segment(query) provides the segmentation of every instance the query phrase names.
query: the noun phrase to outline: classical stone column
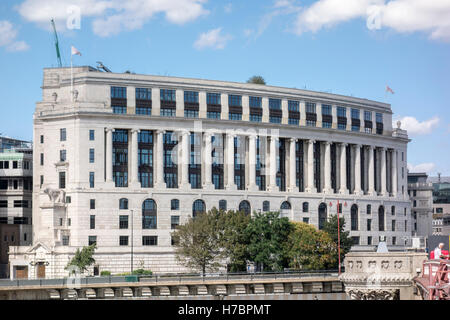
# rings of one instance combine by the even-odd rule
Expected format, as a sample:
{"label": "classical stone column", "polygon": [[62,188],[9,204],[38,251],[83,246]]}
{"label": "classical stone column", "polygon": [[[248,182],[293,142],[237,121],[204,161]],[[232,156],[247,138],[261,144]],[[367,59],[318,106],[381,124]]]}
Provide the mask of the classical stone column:
{"label": "classical stone column", "polygon": [[131,131],[132,135],[131,140],[131,180],[130,187],[135,188],[139,188],[140,186],[139,180],[138,159],[139,155],[138,144],[138,133],[141,131],[137,129],[132,129]]}
{"label": "classical stone column", "polygon": [[204,138],[204,149],[202,150],[204,153],[204,162],[205,170],[204,169],[205,176],[205,180],[204,178],[205,183],[202,188],[208,190],[212,190],[214,189],[214,185],[212,183],[212,135],[210,132],[206,132],[203,134]]}
{"label": "classical stone column", "polygon": [[381,195],[383,196],[387,196],[387,189],[386,176],[387,178],[386,171],[386,148],[382,147],[384,148],[380,148],[381,158]]}
{"label": "classical stone column", "polygon": [[271,138],[270,136],[270,180],[269,191],[278,192],[279,190],[278,186],[276,184],[277,162],[277,158],[276,153],[277,155],[277,149],[279,138],[277,137],[272,136]]}
{"label": "classical stone column", "polygon": [[115,130],[112,128],[106,128],[106,151],[105,149],[106,157],[106,174],[105,181],[106,179],[106,184],[112,187],[114,186],[113,177],[113,141],[112,134]]}
{"label": "classical stone column", "polygon": [[227,133],[226,138],[227,142],[226,146],[227,150],[227,159],[226,163],[227,167],[227,185],[226,189],[229,190],[237,190],[237,187],[235,183],[234,176],[235,175],[234,170],[234,139],[236,136],[235,134],[231,134]]}
{"label": "classical stone column", "polygon": [[189,143],[190,137],[190,132],[186,130],[182,130],[181,133],[182,140],[181,145],[181,161],[178,162],[182,164],[178,166],[178,171],[179,173],[181,168],[181,184],[180,188],[185,189],[186,189],[190,188],[189,179],[189,173],[190,147]]}
{"label": "classical stone column", "polygon": [[307,159],[308,157],[307,164],[308,171],[307,182],[307,187],[304,191],[310,193],[314,193],[318,192],[314,185],[314,146],[315,140],[308,140],[308,154]]}
{"label": "classical stone column", "polygon": [[332,142],[326,140],[325,145],[325,149],[324,170],[324,187],[323,192],[327,194],[331,194],[332,193],[331,182],[331,146]]}
{"label": "classical stone column", "polygon": [[289,162],[289,184],[290,182],[289,191],[292,192],[299,192],[299,189],[296,184],[297,173],[296,170],[296,145],[297,139],[291,138],[290,141]]}
{"label": "classical stone column", "polygon": [[374,180],[375,182],[374,167],[374,147],[372,146],[368,146],[368,154],[369,158],[368,171],[368,194],[372,196],[376,196],[375,187]]}
{"label": "classical stone column", "polygon": [[397,188],[398,184],[397,169],[397,153],[395,149],[390,151],[392,152],[392,161],[391,163],[392,167],[391,173],[392,171],[392,195],[393,197],[397,197],[397,192],[398,192]]}
{"label": "classical stone column", "polygon": [[257,162],[256,155],[256,135],[252,134],[248,137],[249,141],[249,179],[248,190],[251,191],[255,191],[259,190],[259,189],[256,183],[256,160]]}
{"label": "classical stone column", "polygon": [[355,170],[355,183],[354,194],[359,196],[363,194],[361,187],[361,145],[358,144],[354,146],[355,150],[355,167],[354,172]]}
{"label": "classical stone column", "polygon": [[166,185],[164,181],[164,153],[163,142],[165,130],[157,130],[156,132],[157,136],[156,153],[156,181],[155,188],[161,189],[162,188],[166,188]]}
{"label": "classical stone column", "polygon": [[347,188],[347,183],[346,164],[346,150],[347,144],[345,143],[341,143],[340,146],[340,186],[339,193],[342,194],[347,194],[350,192]]}

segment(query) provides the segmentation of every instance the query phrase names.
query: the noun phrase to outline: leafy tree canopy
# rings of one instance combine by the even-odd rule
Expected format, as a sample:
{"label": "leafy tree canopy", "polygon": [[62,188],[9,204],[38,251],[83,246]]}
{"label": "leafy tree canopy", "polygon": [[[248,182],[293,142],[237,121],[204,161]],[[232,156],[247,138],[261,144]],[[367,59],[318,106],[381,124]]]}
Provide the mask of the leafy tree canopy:
{"label": "leafy tree canopy", "polygon": [[[344,231],[345,223],[344,218],[340,217],[339,221],[340,239],[340,250],[341,262],[343,262],[345,256],[350,250],[353,244],[353,240],[349,236],[349,231]],[[322,230],[330,235],[332,241],[337,245],[338,241],[338,222],[337,215],[333,215],[325,222]],[[333,269],[338,267],[338,258],[337,260],[338,254],[336,250],[336,258],[333,264],[328,266],[328,268]]]}
{"label": "leafy tree canopy", "polygon": [[247,80],[247,83],[257,84],[266,85],[266,83],[263,77],[261,76],[256,75],[254,76],[253,76]]}
{"label": "leafy tree canopy", "polygon": [[[91,245],[83,247],[81,251],[77,249],[74,256],[65,267],[66,270],[71,269],[73,268],[71,267],[77,267],[80,271],[82,273],[86,271],[87,271],[88,267],[95,263],[95,259],[93,257],[96,248],[96,244],[95,243]],[[72,270],[70,271],[74,272],[76,271]]]}

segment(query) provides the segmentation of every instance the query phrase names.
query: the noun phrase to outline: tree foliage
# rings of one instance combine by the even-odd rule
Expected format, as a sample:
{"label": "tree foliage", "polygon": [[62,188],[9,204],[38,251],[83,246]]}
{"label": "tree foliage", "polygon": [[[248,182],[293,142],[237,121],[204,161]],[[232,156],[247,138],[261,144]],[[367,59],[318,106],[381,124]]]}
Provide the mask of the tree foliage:
{"label": "tree foliage", "polygon": [[[77,267],[80,271],[82,273],[86,271],[87,271],[88,267],[95,263],[95,259],[93,257],[96,248],[96,244],[95,243],[91,245],[83,247],[81,251],[80,251],[79,247],[76,251],[74,256],[65,267],[66,271],[72,267]],[[72,272],[74,272],[73,269]]]}
{"label": "tree foliage", "polygon": [[329,235],[325,232],[318,230],[312,226],[305,223],[292,223],[293,227],[285,246],[285,254],[288,259],[290,268],[301,270],[315,270],[326,269],[328,266],[333,264],[336,259],[336,253],[337,247]]}
{"label": "tree foliage", "polygon": [[[339,221],[340,239],[340,250],[341,262],[343,261],[345,256],[350,250],[353,244],[353,240],[349,236],[349,231],[344,231],[345,223],[345,218],[340,217]],[[330,235],[331,239],[337,246],[338,240],[338,222],[337,215],[333,215],[325,222],[322,230]],[[338,253],[336,250],[335,255],[335,259],[333,264],[327,266],[328,268],[333,269],[338,267]]]}
{"label": "tree foliage", "polygon": [[220,212],[220,225],[222,230],[221,247],[223,248],[224,254],[228,261],[228,271],[233,272],[246,271],[248,256],[247,248],[248,244],[248,239],[246,236],[245,231],[252,218],[241,211],[230,211],[227,212],[223,211]]}
{"label": "tree foliage", "polygon": [[221,241],[223,232],[220,229],[220,216],[218,210],[214,209],[205,213],[199,214],[194,218],[190,218],[187,223],[178,227],[176,231],[172,234],[176,242],[176,256],[179,261],[188,268],[201,271],[203,275],[207,271],[215,271],[221,266],[220,262],[224,256],[223,250],[221,250]]}
{"label": "tree foliage", "polygon": [[253,76],[247,80],[247,83],[257,84],[266,85],[266,83],[263,77],[258,75],[254,75],[256,76]]}
{"label": "tree foliage", "polygon": [[257,264],[257,266],[262,266],[264,271],[281,271],[286,264],[283,248],[284,244],[287,240],[292,227],[291,223],[289,222],[288,218],[280,218],[278,212],[269,212],[267,213],[256,213],[255,215],[246,228],[245,233],[248,240],[248,244],[247,248],[249,259]]}

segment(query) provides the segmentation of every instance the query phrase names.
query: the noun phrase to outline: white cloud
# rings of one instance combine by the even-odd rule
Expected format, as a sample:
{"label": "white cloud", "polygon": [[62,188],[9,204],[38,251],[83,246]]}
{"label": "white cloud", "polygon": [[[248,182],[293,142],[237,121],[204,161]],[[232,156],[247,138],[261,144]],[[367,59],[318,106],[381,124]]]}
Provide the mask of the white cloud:
{"label": "white cloud", "polygon": [[25,51],[30,47],[23,41],[16,41],[17,36],[18,32],[9,21],[4,20],[0,22],[0,47],[5,47],[7,51],[15,52],[18,51]]}
{"label": "white cloud", "polygon": [[428,174],[430,174],[435,170],[436,166],[434,163],[422,163],[417,165],[413,165],[409,163],[408,163],[407,167],[410,173],[411,172],[418,173],[422,173],[424,172]]}
{"label": "white cloud", "polygon": [[224,9],[225,13],[231,13],[232,11],[232,3],[228,3],[228,4],[224,6]]}
{"label": "white cloud", "polygon": [[203,15],[208,14],[208,11],[203,7],[207,0],[100,0],[25,0],[18,8],[19,13],[27,20],[36,23],[45,28],[50,28],[50,19],[54,18],[58,28],[63,31],[66,26],[66,22],[71,16],[69,9],[74,6],[80,9],[81,17],[83,19],[88,17],[93,18],[93,32],[100,36],[108,36],[119,33],[124,30],[130,30],[139,29],[156,14],[164,14],[168,21],[175,24],[183,24],[194,20]]}
{"label": "white cloud", "polygon": [[[440,121],[439,117],[434,117],[428,120],[420,122],[416,118],[407,116],[402,118],[398,119],[401,123],[401,128],[408,131],[408,135],[423,135],[431,133],[433,129],[435,129]],[[396,125],[397,119],[393,123],[393,128],[397,127]]]}
{"label": "white cloud", "polygon": [[199,50],[206,48],[221,49],[225,47],[227,42],[233,38],[230,35],[226,34],[221,34],[222,28],[217,28],[201,34],[194,44],[194,47]]}
{"label": "white cloud", "polygon": [[376,22],[376,29],[383,28],[389,28],[401,33],[420,32],[424,32],[428,34],[431,39],[437,40],[450,41],[450,1],[446,0],[393,0],[389,1],[383,0],[318,0],[310,6],[301,11],[298,15],[296,20],[294,33],[301,34],[305,32],[316,32],[324,28],[328,28],[347,21],[358,18],[365,18],[369,22]]}

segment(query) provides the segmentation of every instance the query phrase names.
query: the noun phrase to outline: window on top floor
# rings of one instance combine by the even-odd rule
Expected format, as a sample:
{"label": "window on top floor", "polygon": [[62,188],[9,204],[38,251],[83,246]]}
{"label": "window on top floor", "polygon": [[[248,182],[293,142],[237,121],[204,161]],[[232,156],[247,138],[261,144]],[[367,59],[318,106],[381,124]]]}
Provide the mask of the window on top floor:
{"label": "window on top floor", "polygon": [[372,121],[372,112],[368,111],[364,111],[364,120],[368,121]]}
{"label": "window on top floor", "polygon": [[249,119],[252,122],[262,122],[262,116],[260,115],[250,114]]}
{"label": "window on top floor", "polygon": [[95,130],[89,130],[89,139],[90,141],[94,141],[95,139]]}
{"label": "window on top floor", "polygon": [[61,128],[60,131],[60,141],[66,141],[66,128]]}
{"label": "window on top floor", "polygon": [[112,107],[114,115],[115,114],[126,114],[127,112],[127,107],[125,106],[119,106],[113,105]]}
{"label": "window on top floor", "polygon": [[316,113],[316,103],[310,102],[306,102],[306,112],[309,113]]}
{"label": "window on top floor", "polygon": [[199,116],[199,111],[195,110],[185,110],[184,112],[184,116],[187,118],[198,118]]}
{"label": "window on top floor", "polygon": [[249,106],[252,108],[261,108],[262,106],[262,98],[260,97],[256,97],[250,96],[249,99]]}
{"label": "window on top floor", "polygon": [[270,116],[270,120],[269,118],[270,123],[281,123],[282,118],[278,116]]}
{"label": "window on top floor", "polygon": [[126,91],[126,87],[111,87],[111,98],[118,98],[125,99],[127,98]]}
{"label": "window on top floor", "polygon": [[360,119],[360,110],[356,109],[351,109],[351,118],[354,119]]}
{"label": "window on top floor", "polygon": [[221,94],[219,93],[207,93],[207,104],[220,105],[221,103]]}
{"label": "window on top floor", "polygon": [[376,122],[379,123],[383,123],[383,114],[381,113],[376,113]]}
{"label": "window on top floor", "polygon": [[171,89],[161,89],[160,92],[160,100],[163,101],[175,102],[176,100],[176,91]]}
{"label": "window on top floor", "polygon": [[229,100],[229,106],[242,106],[242,96],[238,95],[230,95],[228,96]]}
{"label": "window on top floor", "polygon": [[289,118],[288,120],[288,124],[293,125],[299,125],[299,119]]}
{"label": "window on top floor", "polygon": [[210,119],[220,119],[221,117],[221,113],[219,112],[208,111],[207,114],[207,118]]}
{"label": "window on top floor", "polygon": [[323,104],[322,107],[322,115],[332,115],[332,107],[331,105],[327,105]]}
{"label": "window on top floor", "polygon": [[147,88],[136,88],[136,100],[151,100],[151,89]]}
{"label": "window on top floor", "polygon": [[199,103],[199,97],[198,92],[190,91],[184,91],[184,102],[187,103]]}
{"label": "window on top floor", "polygon": [[289,100],[288,103],[288,111],[299,112],[299,101],[295,101]]}
{"label": "window on top floor", "polygon": [[277,99],[269,98],[269,109],[276,110],[281,110],[281,99]]}
{"label": "window on top floor", "polygon": [[242,120],[242,114],[238,113],[229,113],[229,120]]}
{"label": "window on top floor", "polygon": [[344,107],[339,107],[338,105],[337,110],[337,116],[340,117],[346,117],[346,108]]}

